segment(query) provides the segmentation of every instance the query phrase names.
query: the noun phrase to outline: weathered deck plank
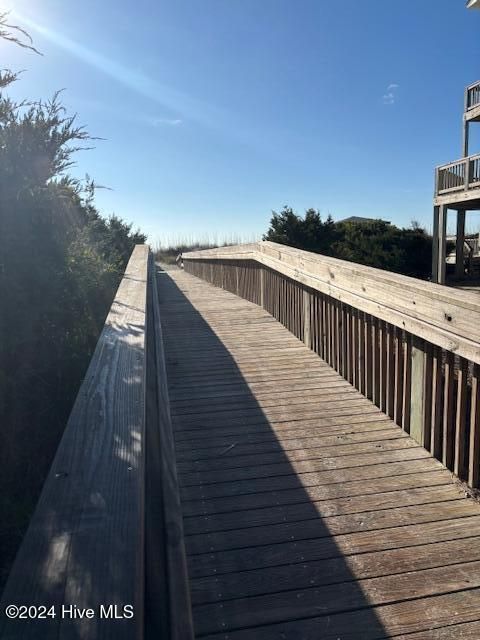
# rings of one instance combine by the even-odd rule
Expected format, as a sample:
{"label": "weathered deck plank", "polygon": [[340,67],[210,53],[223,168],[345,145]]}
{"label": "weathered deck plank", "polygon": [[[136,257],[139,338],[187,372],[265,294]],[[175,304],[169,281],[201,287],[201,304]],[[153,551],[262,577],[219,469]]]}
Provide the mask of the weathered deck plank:
{"label": "weathered deck plank", "polygon": [[468,498],[442,466],[408,437],[405,433],[261,308],[178,270],[159,276],[159,289],[166,348],[168,375],[196,636],[229,640],[284,638],[369,640],[410,635],[412,639],[480,638],[480,506]]}
{"label": "weathered deck plank", "polygon": [[[143,638],[144,584],[145,577],[144,544],[144,513],[146,370],[146,344],[148,269],[149,250],[146,245],[137,245],[133,252],[100,336],[91,362],[81,386],[36,508],[12,569],[0,603],[0,637],[4,640],[52,640],[80,638],[87,640],[113,638],[129,640]],[[3,611],[7,604],[32,608],[33,614],[24,614],[9,620]],[[122,615],[124,604],[133,608],[121,622],[111,614],[102,617],[100,606],[118,608],[118,615]],[[35,616],[35,608],[44,606],[51,615]],[[94,615],[84,615],[90,608]]]}

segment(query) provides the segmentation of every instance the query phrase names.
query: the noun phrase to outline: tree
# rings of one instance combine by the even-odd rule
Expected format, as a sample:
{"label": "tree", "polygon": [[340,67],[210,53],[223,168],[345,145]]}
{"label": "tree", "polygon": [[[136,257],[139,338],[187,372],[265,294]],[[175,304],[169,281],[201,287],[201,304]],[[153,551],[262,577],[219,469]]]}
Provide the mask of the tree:
{"label": "tree", "polygon": [[[36,501],[65,425],[69,413],[125,267],[134,245],[145,241],[146,237],[116,216],[104,218],[94,205],[95,183],[89,179],[82,182],[68,175],[76,151],[92,139],[63,108],[58,92],[51,100],[14,102],[4,93],[17,75],[4,72],[0,92],[0,333],[0,421],[2,427],[2,446],[0,450],[0,471],[2,523],[0,531],[5,563],[0,574],[0,583],[6,574]],[[0,14],[0,37],[17,42],[5,32],[5,14]]]}
{"label": "tree", "polygon": [[3,39],[12,42],[17,45],[35,52],[41,55],[39,51],[33,46],[33,41],[30,35],[23,29],[17,25],[13,25],[8,22],[9,11],[0,10],[0,39]]}
{"label": "tree", "polygon": [[308,209],[303,218],[296,213],[286,205],[280,213],[273,212],[269,229],[263,239],[346,260],[419,278],[427,278],[430,274],[432,249],[432,238],[416,223],[409,229],[402,229],[381,220],[363,223],[343,222],[335,223],[330,216],[323,222],[319,212],[313,209]]}
{"label": "tree", "polygon": [[[28,33],[17,25],[13,25],[8,22],[8,18],[9,12],[0,10],[0,40],[2,39],[15,44],[23,48],[28,49],[40,55],[42,55],[33,45],[32,39]],[[0,70],[0,89],[4,88],[13,82],[19,75],[8,69]]]}
{"label": "tree", "polygon": [[262,239],[311,251],[330,254],[332,244],[338,239],[335,225],[330,215],[325,222],[322,222],[320,211],[311,208],[306,211],[303,218],[297,214],[289,206],[284,206],[280,213],[273,211],[269,229]]}
{"label": "tree", "polygon": [[414,277],[425,278],[429,276],[431,267],[431,252],[432,240],[423,229],[403,229],[379,220],[362,224],[348,223],[339,223],[341,239],[336,242],[332,249],[335,257],[386,270]]}

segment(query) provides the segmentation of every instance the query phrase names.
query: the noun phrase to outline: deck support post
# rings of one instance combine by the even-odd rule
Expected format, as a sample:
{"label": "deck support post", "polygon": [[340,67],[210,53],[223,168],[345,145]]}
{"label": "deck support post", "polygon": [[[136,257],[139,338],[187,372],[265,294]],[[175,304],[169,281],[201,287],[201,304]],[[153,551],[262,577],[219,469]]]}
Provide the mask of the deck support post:
{"label": "deck support post", "polygon": [[463,152],[463,157],[468,157],[469,153],[469,123],[468,121],[464,119],[463,134],[463,142],[462,146]]}
{"label": "deck support post", "polygon": [[438,284],[445,284],[446,274],[446,239],[447,219],[448,209],[446,205],[442,205],[439,207],[438,226],[438,255],[437,280]]}
{"label": "deck support post", "polygon": [[236,295],[239,296],[239,270],[240,268],[237,264],[235,268],[236,278]]}
{"label": "deck support post", "polygon": [[426,396],[426,356],[425,341],[415,336],[412,337],[411,359],[410,404],[410,436],[419,444],[428,448],[430,444],[426,441],[425,434]]}
{"label": "deck support post", "polygon": [[311,336],[310,321],[310,292],[303,288],[303,341],[306,346],[310,348],[311,343],[310,334]]}
{"label": "deck support post", "polygon": [[438,282],[438,241],[439,235],[438,231],[439,225],[439,206],[434,206],[433,219],[433,228],[432,251],[432,281],[436,283]]}
{"label": "deck support post", "polygon": [[455,274],[456,278],[463,279],[465,274],[464,271],[464,252],[465,230],[465,210],[458,210],[457,213],[456,244],[456,251]]}

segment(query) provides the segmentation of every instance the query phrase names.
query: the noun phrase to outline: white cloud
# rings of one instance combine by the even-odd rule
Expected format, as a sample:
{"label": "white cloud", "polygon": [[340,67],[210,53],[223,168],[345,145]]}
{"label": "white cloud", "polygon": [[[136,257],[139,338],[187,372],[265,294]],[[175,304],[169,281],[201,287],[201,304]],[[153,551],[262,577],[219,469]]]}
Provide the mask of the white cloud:
{"label": "white cloud", "polygon": [[176,126],[181,125],[183,121],[180,119],[157,118],[154,118],[150,119],[150,124],[155,127],[162,126],[162,125],[171,126]]}
{"label": "white cloud", "polygon": [[394,83],[392,83],[387,86],[386,91],[383,96],[382,99],[384,104],[387,105],[392,105],[395,103],[396,99],[396,92],[399,87],[399,85]]}
{"label": "white cloud", "polygon": [[112,119],[117,119],[132,124],[150,127],[173,126],[177,126],[183,124],[183,120],[179,118],[171,118],[142,113],[134,112],[117,105],[113,107],[109,104],[100,100],[88,98],[82,95],[73,95],[73,97],[67,96],[66,101],[72,109],[74,108],[87,109],[107,116]]}

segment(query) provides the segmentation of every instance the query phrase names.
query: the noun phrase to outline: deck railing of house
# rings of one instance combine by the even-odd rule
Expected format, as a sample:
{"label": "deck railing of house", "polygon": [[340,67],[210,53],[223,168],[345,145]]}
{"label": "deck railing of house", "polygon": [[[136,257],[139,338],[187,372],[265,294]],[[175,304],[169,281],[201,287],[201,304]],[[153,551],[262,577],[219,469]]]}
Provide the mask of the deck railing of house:
{"label": "deck railing of house", "polygon": [[457,191],[473,189],[480,187],[480,155],[473,155],[436,168],[436,182],[435,195],[441,195]]}
{"label": "deck railing of house", "polygon": [[471,85],[466,88],[466,102],[465,100],[466,111],[467,111],[475,107],[480,105],[480,80]]}
{"label": "deck railing of house", "polygon": [[445,288],[436,284],[299,250],[269,242],[182,254],[186,271],[262,306],[315,352],[460,478],[476,488],[480,481],[480,305],[468,293]]}

